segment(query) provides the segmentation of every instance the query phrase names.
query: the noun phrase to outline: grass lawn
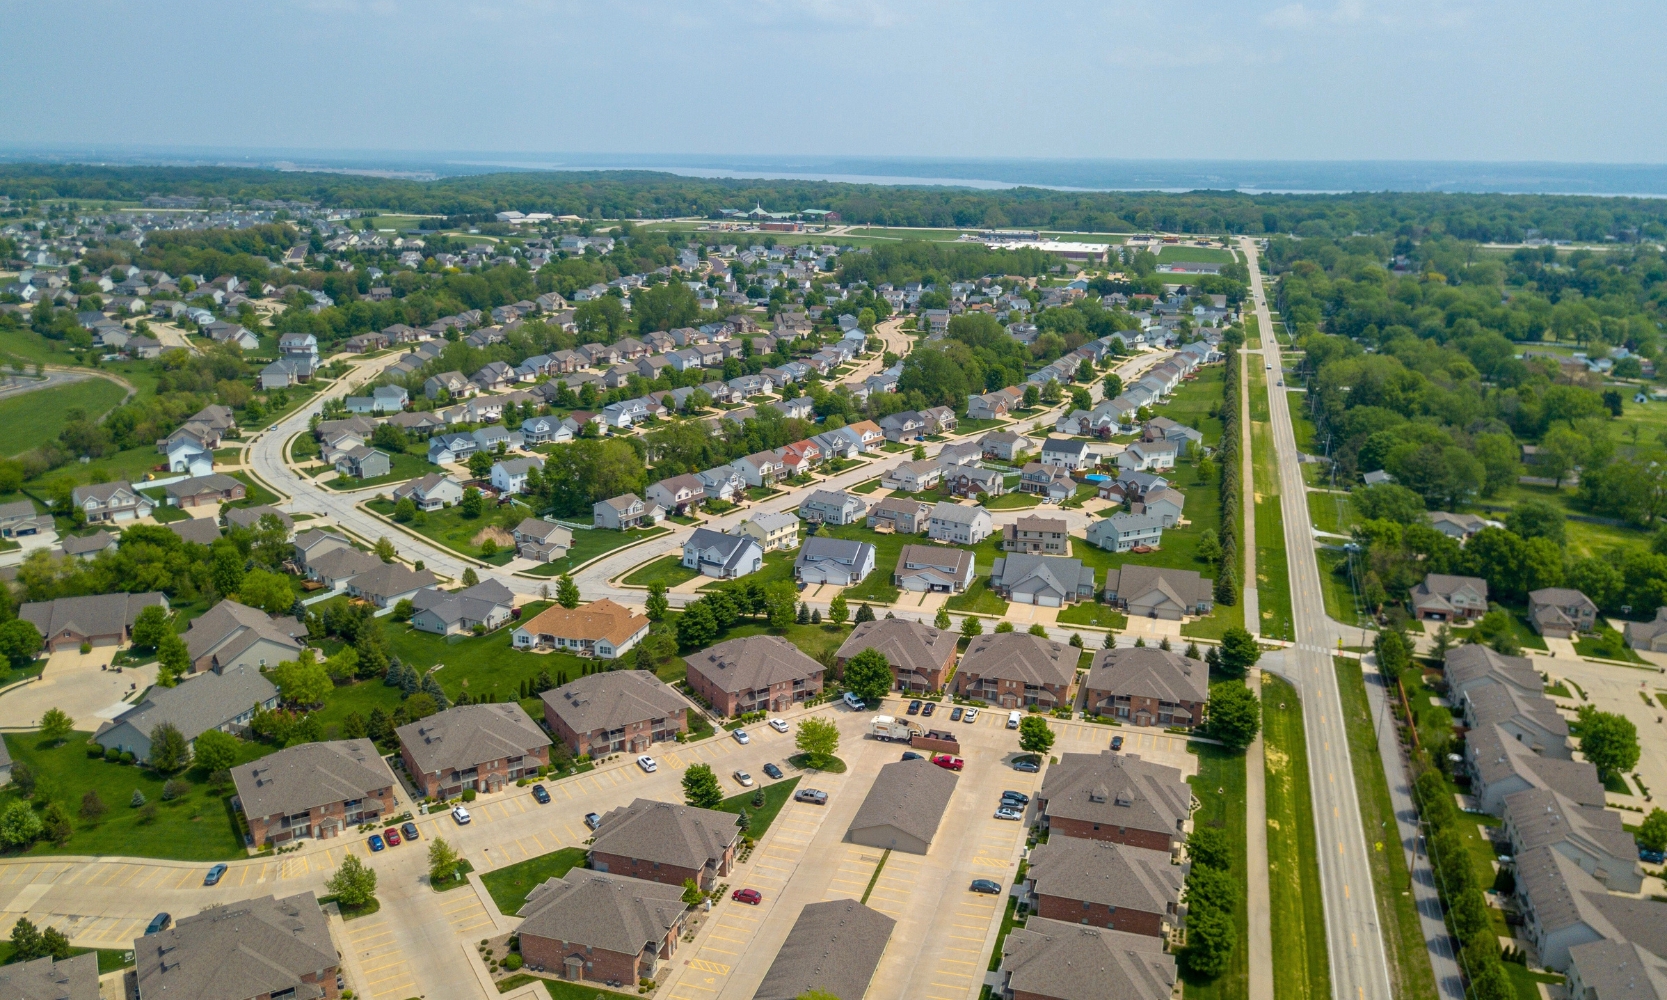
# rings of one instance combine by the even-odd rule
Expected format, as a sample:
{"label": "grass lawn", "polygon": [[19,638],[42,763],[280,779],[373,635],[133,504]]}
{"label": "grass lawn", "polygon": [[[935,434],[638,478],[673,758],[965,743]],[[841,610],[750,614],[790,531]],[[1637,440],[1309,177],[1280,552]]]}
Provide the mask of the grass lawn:
{"label": "grass lawn", "polygon": [[390,471],[389,475],[360,479],[339,476],[322,484],[330,489],[343,492],[360,490],[382,485],[398,485],[436,470],[424,457],[405,452],[390,453]]}
{"label": "grass lawn", "polygon": [[[132,951],[119,949],[97,949],[99,975],[133,966]],[[9,940],[0,941],[0,965],[8,965],[13,962],[14,946]],[[96,950],[94,949],[70,947],[70,958]]]}
{"label": "grass lawn", "polygon": [[[1634,527],[1599,524],[1570,519],[1565,521],[1568,554],[1572,558],[1604,555],[1615,549],[1626,548],[1649,544],[1652,533]],[[1494,496],[1467,507],[1466,512],[1480,513],[1492,519],[1504,520],[1506,513],[1520,503],[1531,499],[1546,500],[1561,507],[1569,515],[1584,516],[1588,514],[1576,490],[1568,487],[1559,488],[1518,483],[1507,486]]]}
{"label": "grass lawn", "polygon": [[635,995],[628,995],[604,989],[599,989],[589,983],[580,983],[546,979],[541,980],[553,1000],[636,1000]]}
{"label": "grass lawn", "polygon": [[685,568],[681,563],[681,555],[673,553],[648,563],[627,575],[622,582],[629,586],[639,586],[646,587],[655,582],[659,582],[670,588],[699,576],[698,571]]}
{"label": "grass lawn", "polygon": [[1040,494],[1020,492],[1010,492],[989,499],[985,505],[986,509],[991,510],[1026,509],[1040,505],[1041,499]]}
{"label": "grass lawn", "polygon": [[1089,625],[1116,630],[1127,629],[1128,619],[1126,614],[1107,605],[1092,601],[1077,602],[1059,610],[1056,621],[1060,624],[1070,624]]}
{"label": "grass lawn", "polygon": [[944,607],[951,612],[966,612],[1001,616],[1005,615],[1009,602],[999,597],[997,593],[988,589],[988,580],[989,566],[980,566],[975,569],[975,577],[972,583],[963,593],[952,596],[946,600]]}
{"label": "grass lawn", "polygon": [[[43,747],[36,733],[6,733],[5,740],[14,761],[26,762],[50,789],[51,799],[62,803],[71,815],[74,832],[61,848],[43,839],[25,853],[37,855],[60,854],[105,854],[207,861],[230,860],[244,856],[242,840],[234,824],[226,796],[217,795],[207,788],[204,775],[192,770],[176,776],[191,787],[187,793],[170,801],[162,801],[163,777],[147,769],[90,759],[85,752],[90,733],[76,733],[61,747]],[[95,821],[79,815],[84,794],[95,790],[108,811]],[[238,764],[260,757],[274,749],[262,744],[240,743]],[[153,819],[146,823],[143,810],[129,806],[136,788],[157,808]],[[0,809],[22,796],[15,785],[0,792]]]}
{"label": "grass lawn", "polygon": [[[1013,928],[1025,926],[1025,920],[1017,918],[1016,910],[1017,898],[1009,895],[988,966],[988,971],[995,971],[999,968],[1003,955],[1003,947],[1005,939]],[[988,986],[985,992],[982,996],[988,996]]]}
{"label": "grass lawn", "polygon": [[[1231,854],[1232,875],[1242,882],[1248,870],[1245,842],[1246,818],[1246,764],[1244,754],[1214,745],[1188,742],[1187,751],[1198,757],[1199,772],[1189,780],[1201,807],[1193,814],[1194,825],[1225,829]],[[1214,980],[1202,980],[1183,973],[1185,1000],[1245,1000],[1248,996],[1248,914],[1247,903],[1242,892],[1238,896],[1235,915],[1237,944],[1225,972]]]}
{"label": "grass lawn", "polygon": [[1227,629],[1235,627],[1244,627],[1244,612],[1242,603],[1231,605],[1223,605],[1217,602],[1211,615],[1182,624],[1181,635],[1185,638],[1216,640],[1222,639]]}
{"label": "grass lawn", "polygon": [[231,473],[232,477],[245,485],[245,499],[233,502],[230,506],[239,507],[244,507],[276,504],[279,498],[269,490],[260,485],[249,473],[241,471]]}
{"label": "grass lawn", "polygon": [[1001,419],[958,419],[955,434],[960,435],[969,435],[992,430],[1006,425],[1008,421]]}
{"label": "grass lawn", "polygon": [[1295,689],[1283,680],[1264,673],[1262,689],[1266,767],[1267,846],[1275,995],[1280,1000],[1323,1000],[1331,995],[1323,904],[1319,888],[1319,873],[1301,705]]}
{"label": "grass lawn", "polygon": [[1342,535],[1349,535],[1353,526],[1359,523],[1360,519],[1349,495],[1341,493],[1307,492],[1307,501],[1312,522],[1315,528],[1321,531]]}
{"label": "grass lawn", "polygon": [[1341,696],[1342,709],[1349,738],[1351,763],[1359,796],[1362,825],[1372,846],[1368,854],[1392,982],[1392,996],[1435,997],[1436,989],[1415,901],[1409,890],[1410,878],[1401,846],[1359,661],[1348,657],[1334,657]]}
{"label": "grass lawn", "polygon": [[[1576,652],[1583,656],[1617,660],[1641,664],[1646,662],[1636,652],[1626,645],[1621,634],[1599,619],[1597,631],[1594,635],[1583,635],[1574,642]],[[1542,638],[1534,634],[1535,639],[1540,640],[1538,648],[1546,648]],[[1532,635],[1532,630],[1523,623],[1522,628],[1527,629]]]}
{"label": "grass lawn", "polygon": [[94,420],[120,404],[127,392],[123,387],[102,378],[89,379],[29,392],[0,401],[0,426],[7,428],[6,454],[19,454],[57,439],[73,410],[80,410]]}
{"label": "grass lawn", "polygon": [[[747,810],[749,819],[747,834],[756,841],[762,838],[799,783],[801,778],[797,776],[779,781],[727,798],[717,806],[718,810],[739,814],[743,807]],[[764,804],[755,808],[753,804],[757,790],[764,793]],[[761,771],[758,780],[765,780]]]}
{"label": "grass lawn", "polygon": [[[1159,264],[1181,262],[1232,264],[1237,258],[1232,251],[1214,247],[1164,245],[1158,254]],[[1159,274],[1160,278],[1168,279],[1171,275]]]}
{"label": "grass lawn", "polygon": [[1256,569],[1261,621],[1257,630],[1260,635],[1289,640],[1294,639],[1288,569],[1279,500],[1277,496],[1265,496],[1255,506],[1257,555]]}
{"label": "grass lawn", "polygon": [[565,557],[549,563],[538,566],[527,571],[530,575],[551,577],[559,576],[614,550],[666,533],[671,529],[659,525],[650,528],[619,531],[608,529],[577,530],[573,532],[573,544]]}
{"label": "grass lawn", "polygon": [[1316,454],[1315,443],[1316,429],[1307,409],[1308,397],[1307,393],[1287,392],[1285,396],[1292,423],[1294,436],[1299,451],[1305,454]]}
{"label": "grass lawn", "polygon": [[581,847],[567,847],[486,873],[481,876],[481,881],[502,913],[509,917],[517,913],[532,890],[550,878],[563,876],[573,868],[584,866],[589,851]]}
{"label": "grass lawn", "polygon": [[[532,512],[516,503],[502,508],[489,508],[475,518],[467,517],[460,506],[419,513],[404,527],[465,556],[496,565],[503,565],[515,558],[514,548],[511,544],[499,548],[490,556],[483,554],[482,547],[473,541],[475,535],[495,525],[512,534],[515,526]],[[363,505],[376,513],[391,517],[394,509],[394,501],[387,499],[371,499]]]}
{"label": "grass lawn", "polygon": [[[761,568],[745,578],[748,582],[756,581],[761,585],[777,582],[794,580],[794,565],[798,550],[791,551],[778,551],[766,553]],[[698,588],[703,591],[721,588],[731,582],[715,580],[711,583]],[[882,574],[877,566],[872,576]]]}
{"label": "grass lawn", "polygon": [[876,478],[864,482],[852,488],[851,493],[871,494],[878,490],[881,482],[881,478]]}
{"label": "grass lawn", "polygon": [[466,887],[470,884],[465,876],[474,871],[472,863],[466,860],[459,862],[452,878],[442,883],[435,883],[430,879],[429,884],[432,891],[438,893],[447,892]]}
{"label": "grass lawn", "polygon": [[1360,613],[1359,606],[1350,582],[1348,556],[1345,552],[1322,548],[1316,552],[1320,576],[1321,588],[1328,616],[1344,624],[1366,624],[1366,616]]}

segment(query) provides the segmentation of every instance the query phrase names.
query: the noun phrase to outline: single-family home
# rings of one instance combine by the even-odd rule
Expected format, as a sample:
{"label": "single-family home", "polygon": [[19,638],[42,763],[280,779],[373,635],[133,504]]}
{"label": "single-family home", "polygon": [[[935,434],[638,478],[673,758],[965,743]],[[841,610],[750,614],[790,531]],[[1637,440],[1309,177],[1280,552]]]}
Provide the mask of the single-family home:
{"label": "single-family home", "polygon": [[544,460],[536,456],[514,458],[495,462],[490,472],[490,480],[493,486],[505,495],[525,492],[529,474],[533,470],[543,471]]}
{"label": "single-family home", "polygon": [[392,490],[395,503],[409,497],[420,511],[433,511],[461,503],[464,488],[454,479],[441,473],[430,473],[422,477],[408,481]]}
{"label": "single-family home", "polygon": [[419,590],[436,585],[437,577],[427,569],[415,570],[396,562],[383,563],[355,574],[347,579],[347,591],[352,597],[369,602],[379,608],[392,608],[401,600],[413,598]]}
{"label": "single-family home", "polygon": [[662,510],[657,504],[647,503],[635,495],[629,493],[593,504],[593,520],[595,527],[616,530],[625,530],[650,525],[661,516]]}
{"label": "single-family home", "polygon": [[815,490],[799,505],[799,516],[806,520],[825,524],[842,525],[854,523],[863,517],[867,509],[867,503],[857,495],[843,491]]}
{"label": "single-family home", "polygon": [[274,667],[281,662],[297,660],[307,645],[307,626],[291,615],[269,616],[266,612],[224,598],[208,611],[191,622],[184,638],[189,656],[189,671],[196,672],[211,670],[219,672],[233,666],[246,666],[256,669]]}
{"label": "single-family home", "polygon": [[410,622],[411,628],[439,635],[459,635],[477,631],[491,631],[506,623],[513,615],[514,593],[496,580],[487,580],[452,593],[432,586],[421,589],[410,598],[414,609]]}
{"label": "single-family home", "polygon": [[1058,607],[1081,600],[1092,600],[1094,593],[1095,571],[1076,558],[1023,554],[1014,554],[993,560],[989,587],[1014,603],[1031,604],[1047,607]]}
{"label": "single-family home", "polygon": [[1071,541],[1068,522],[1062,518],[1049,518],[1036,515],[1025,515],[1003,529],[1002,547],[1005,552],[1063,556],[1069,556],[1071,551]]}
{"label": "single-family home", "polygon": [[1140,547],[1155,548],[1161,544],[1164,522],[1161,515],[1149,513],[1137,514],[1120,512],[1089,525],[1086,535],[1088,543],[1104,550],[1120,552],[1133,550]]}
{"label": "single-family home", "polygon": [[934,505],[928,517],[927,526],[928,538],[960,545],[975,545],[987,538],[993,531],[993,520],[988,510],[981,506],[941,501]]}
{"label": "single-family home", "polygon": [[893,584],[903,590],[914,592],[962,593],[971,585],[974,573],[975,559],[969,550],[940,546],[906,545],[901,548],[893,576]]}
{"label": "single-family home", "polygon": [[842,587],[854,585],[866,577],[875,567],[876,549],[871,543],[817,536],[808,539],[801,545],[794,566],[795,579],[807,584],[830,584]]}
{"label": "single-family home", "polygon": [[1529,621],[1540,635],[1569,639],[1577,632],[1590,632],[1595,629],[1598,608],[1582,591],[1568,588],[1545,588],[1529,592]]}
{"label": "single-family home", "polygon": [[798,530],[799,520],[790,514],[774,512],[764,512],[753,515],[735,527],[735,532],[753,539],[765,553],[790,550],[799,545]]}
{"label": "single-family home", "polygon": [[23,603],[18,608],[17,617],[34,625],[42,637],[45,650],[50,652],[87,645],[98,647],[119,645],[129,640],[132,627],[140,611],[153,604],[169,610],[168,598],[160,592],[131,593],[116,592],[111,594],[57,598],[49,601]]}
{"label": "single-family home", "polygon": [[1419,620],[1440,621],[1471,620],[1480,618],[1488,612],[1488,583],[1481,578],[1440,574],[1427,574],[1426,579],[1411,589],[1411,601],[1415,615]]}
{"label": "single-family home", "polygon": [[724,579],[733,579],[760,570],[765,552],[758,542],[744,534],[728,534],[708,528],[697,528],[683,544],[682,564],[685,568],[697,570],[701,575]]}
{"label": "single-family home", "polygon": [[99,726],[93,740],[103,747],[133,754],[139,761],[149,761],[152,735],[161,724],[171,724],[184,738],[188,746],[194,746],[195,738],[212,729],[235,734],[245,731],[257,709],[274,709],[280,701],[277,689],[256,667],[239,665],[220,671],[207,671],[194,675],[171,688],[153,686],[140,701]]}
{"label": "single-family home", "polygon": [[908,497],[890,496],[877,502],[869,508],[866,514],[866,526],[883,533],[898,532],[909,534],[917,534],[927,529],[932,504]]}
{"label": "single-family home", "polygon": [[993,431],[983,436],[979,441],[984,458],[1006,462],[1013,462],[1019,454],[1031,446],[1030,440],[1023,435],[1007,431]]}
{"label": "single-family home", "polygon": [[935,488],[942,481],[943,469],[939,462],[933,459],[922,460],[901,462],[885,474],[881,483],[881,488],[911,493],[916,493]]}
{"label": "single-family home", "polygon": [[647,634],[650,623],[647,619],[606,598],[572,609],[567,609],[558,604],[519,624],[512,634],[512,645],[519,650],[552,649],[600,659],[614,660],[631,649]]}
{"label": "single-family home", "polygon": [[121,522],[149,516],[156,505],[152,500],[140,493],[128,481],[116,481],[106,483],[75,486],[71,492],[71,502],[82,510],[88,523]]}
{"label": "single-family home", "polygon": [[1144,617],[1180,620],[1187,615],[1209,615],[1213,609],[1213,580],[1201,577],[1196,571],[1164,568],[1127,563],[1122,566],[1108,569],[1103,596],[1107,603],[1125,611],[1132,617]]}

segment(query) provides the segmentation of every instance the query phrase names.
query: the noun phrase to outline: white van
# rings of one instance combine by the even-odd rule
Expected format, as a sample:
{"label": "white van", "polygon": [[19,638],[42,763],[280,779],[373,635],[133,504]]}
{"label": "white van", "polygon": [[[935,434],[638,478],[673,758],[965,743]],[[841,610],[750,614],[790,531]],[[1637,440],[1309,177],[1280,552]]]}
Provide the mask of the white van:
{"label": "white van", "polygon": [[1018,729],[1020,725],[1020,721],[1022,716],[1020,711],[1010,711],[1007,722],[1006,728],[1011,729]]}
{"label": "white van", "polygon": [[865,708],[863,701],[850,691],[843,693],[843,700],[846,705],[853,710],[862,712]]}

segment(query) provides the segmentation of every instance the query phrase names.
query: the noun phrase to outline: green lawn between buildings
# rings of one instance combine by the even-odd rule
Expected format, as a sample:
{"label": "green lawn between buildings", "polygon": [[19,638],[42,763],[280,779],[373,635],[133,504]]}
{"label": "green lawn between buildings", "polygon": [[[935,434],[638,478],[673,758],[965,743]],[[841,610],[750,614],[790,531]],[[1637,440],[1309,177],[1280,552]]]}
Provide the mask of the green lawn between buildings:
{"label": "green lawn between buildings", "polygon": [[698,577],[700,572],[683,567],[681,554],[673,553],[647,563],[628,574],[622,581],[625,585],[646,587],[653,583],[659,582],[670,588]]}
{"label": "green lawn between buildings", "polygon": [[[481,546],[472,539],[493,526],[513,535],[514,527],[531,514],[531,510],[519,504],[511,504],[501,508],[489,507],[474,518],[467,517],[459,506],[418,513],[414,519],[402,526],[469,558],[500,566],[512,560],[516,554],[512,544],[500,546],[489,556],[483,553]],[[388,517],[392,516],[396,504],[390,499],[373,499],[365,502],[364,506],[374,512]]]}
{"label": "green lawn between buildings", "polygon": [[551,878],[565,876],[571,869],[585,865],[589,851],[582,847],[567,847],[483,874],[480,879],[500,911],[507,916],[514,916],[525,903],[527,897],[534,888]]}
{"label": "green lawn between buildings", "polygon": [[1301,706],[1295,689],[1283,680],[1264,673],[1262,687],[1265,752],[1268,869],[1275,996],[1279,1000],[1323,1000],[1331,995],[1323,904],[1321,896],[1307,757]]}
{"label": "green lawn between buildings", "polygon": [[[1187,751],[1198,757],[1198,773],[1189,780],[1201,807],[1192,815],[1195,827],[1211,826],[1225,830],[1232,855],[1232,873],[1242,883],[1248,872],[1245,838],[1247,809],[1246,800],[1246,759],[1243,752],[1230,751],[1220,746],[1188,742]],[[1185,1000],[1248,1000],[1248,902],[1241,891],[1237,901],[1235,916],[1237,944],[1226,971],[1216,979],[1207,981],[1182,973]]]}
{"label": "green lawn between buildings", "polygon": [[435,467],[427,461],[425,457],[405,452],[391,452],[390,457],[390,473],[383,476],[361,479],[339,476],[325,482],[324,486],[335,491],[346,492],[356,491],[383,485],[398,485],[435,471]]}
{"label": "green lawn between buildings", "polygon": [[552,577],[567,573],[607,553],[670,532],[668,528],[657,525],[649,528],[618,531],[604,528],[582,529],[572,531],[573,543],[565,557],[533,568],[527,571],[530,575]]}
{"label": "green lawn between buildings", "polygon": [[[718,805],[717,810],[739,814],[743,807],[748,811],[749,823],[747,835],[756,841],[762,838],[801,780],[798,775],[781,781],[776,781],[725,799]],[[758,790],[764,793],[764,805],[755,807],[753,803]],[[756,782],[770,781],[761,771],[753,776]]]}

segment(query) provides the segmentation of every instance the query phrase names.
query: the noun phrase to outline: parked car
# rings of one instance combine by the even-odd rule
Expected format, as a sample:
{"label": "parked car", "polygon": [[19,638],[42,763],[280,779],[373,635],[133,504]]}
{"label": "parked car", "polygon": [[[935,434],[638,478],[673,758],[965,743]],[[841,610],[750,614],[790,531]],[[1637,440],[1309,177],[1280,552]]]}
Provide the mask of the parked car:
{"label": "parked car", "polygon": [[1110,748],[1114,751],[1120,751],[1123,745],[1124,739],[1120,734],[1112,737]]}
{"label": "parked car", "polygon": [[828,798],[827,793],[819,789],[800,789],[795,792],[794,799],[797,801],[820,805],[825,805]]}
{"label": "parked car", "polygon": [[765,774],[772,779],[780,780],[783,776],[783,773],[779,767],[773,763],[765,763],[762,769]]}
{"label": "parked car", "polygon": [[401,830],[404,836],[407,841],[415,841],[420,839],[419,829],[414,822],[406,822],[401,825]]}
{"label": "parked car", "polygon": [[1021,820],[1022,814],[1019,810],[1004,806],[997,809],[994,817],[1000,820]]}
{"label": "parked car", "polygon": [[970,891],[977,893],[991,894],[1000,895],[1003,891],[1001,884],[996,881],[988,879],[974,879],[970,886]]}
{"label": "parked car", "polygon": [[463,805],[458,805],[451,810],[451,814],[455,822],[460,825],[466,825],[470,823],[472,818],[467,809]]}
{"label": "parked car", "polygon": [[752,787],[755,781],[750,774],[741,770],[736,770],[733,774],[734,780],[744,787]]}
{"label": "parked car", "polygon": [[745,745],[750,744],[750,737],[744,729],[735,729],[732,734],[735,741],[740,744]]}
{"label": "parked car", "polygon": [[587,827],[593,831],[597,829],[601,820],[601,815],[595,812],[589,812],[584,817],[584,822]]}
{"label": "parked car", "polygon": [[768,725],[777,732],[785,734],[789,731],[789,726],[784,720],[777,718],[773,718],[769,720]]}
{"label": "parked car", "polygon": [[384,840],[388,847],[397,846],[401,843],[399,831],[395,828],[389,827],[383,833]]}
{"label": "parked car", "polygon": [[848,691],[843,694],[842,699],[847,707],[855,711],[861,711],[865,710],[865,706],[862,700],[853,693]]}
{"label": "parked car", "polygon": [[372,834],[369,839],[369,846],[372,852],[379,852],[385,849],[385,845],[381,836],[377,834]]}
{"label": "parked car", "polygon": [[532,785],[532,794],[536,801],[541,804],[548,804],[551,800],[551,796],[541,783]]}
{"label": "parked car", "polygon": [[919,700],[911,700],[907,708],[906,714],[911,715],[919,715],[923,703]]}
{"label": "parked car", "polygon": [[1004,790],[1001,795],[1003,802],[1012,801],[1017,803],[1022,806],[1029,803],[1030,797],[1017,791],[1009,790]]}
{"label": "parked car", "polygon": [[963,715],[963,709],[957,706],[952,709],[950,717],[950,721],[960,721]]}
{"label": "parked car", "polygon": [[929,717],[933,715],[935,710],[936,704],[933,702],[928,701],[923,704],[921,713],[922,717]]}
{"label": "parked car", "polygon": [[911,751],[905,751],[902,755],[901,760],[905,761],[914,760],[919,760],[924,759],[924,755]]}
{"label": "parked car", "polygon": [[762,901],[762,895],[758,890],[749,888],[735,890],[731,895],[731,899],[736,901],[753,905],[759,905]]}
{"label": "parked car", "polygon": [[970,707],[965,710],[962,721],[966,723],[973,723],[977,720],[979,710],[975,707]]}
{"label": "parked car", "polygon": [[1014,770],[1024,773],[1039,773],[1040,769],[1039,763],[1033,757],[1017,757],[1010,763]]}
{"label": "parked car", "polygon": [[1010,711],[1006,725],[1007,729],[1018,729],[1022,715],[1020,711]]}
{"label": "parked car", "polygon": [[654,773],[657,769],[657,763],[652,756],[646,755],[642,755],[637,758],[636,762],[641,769],[647,773]]}
{"label": "parked car", "polygon": [[171,915],[166,912],[160,912],[153,917],[152,921],[148,924],[144,933],[147,935],[155,934],[167,929],[171,924]]}
{"label": "parked car", "polygon": [[1640,846],[1639,851],[1639,859],[1647,863],[1658,864],[1667,863],[1667,852],[1651,850]]}
{"label": "parked car", "polygon": [[943,768],[955,771],[961,771],[964,766],[964,759],[947,754],[940,754],[932,757],[932,763]]}
{"label": "parked car", "polygon": [[206,886],[216,886],[228,869],[227,865],[222,862],[211,867],[207,873],[203,884]]}

